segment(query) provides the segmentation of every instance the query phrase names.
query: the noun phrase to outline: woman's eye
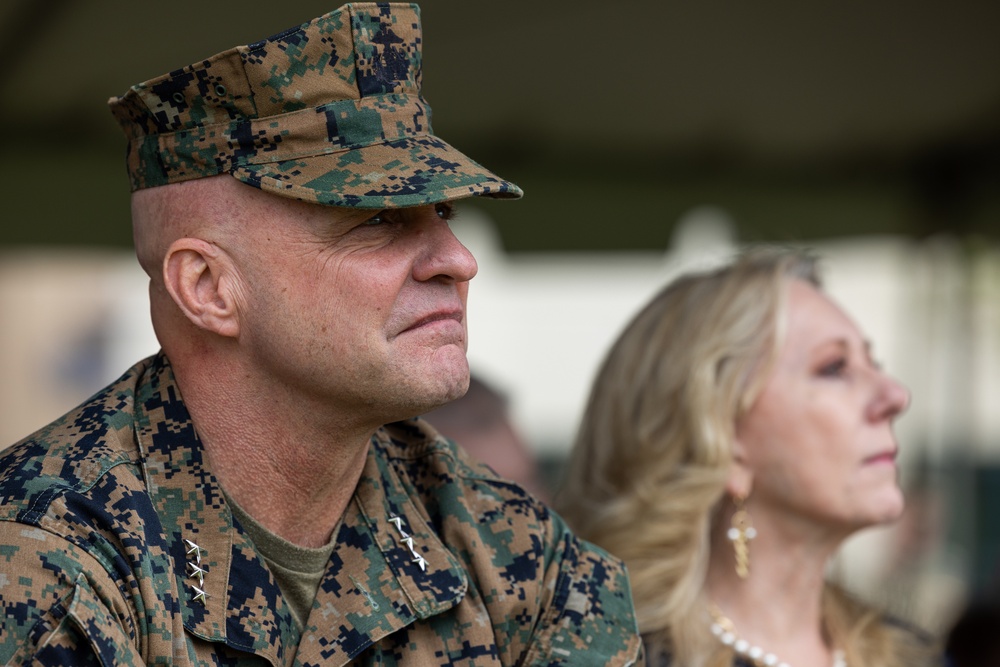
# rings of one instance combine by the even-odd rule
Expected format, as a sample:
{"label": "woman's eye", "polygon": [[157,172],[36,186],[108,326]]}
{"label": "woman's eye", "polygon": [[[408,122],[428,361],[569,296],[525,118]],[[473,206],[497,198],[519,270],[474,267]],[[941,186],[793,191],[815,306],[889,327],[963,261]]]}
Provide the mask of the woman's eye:
{"label": "woman's eye", "polygon": [[839,358],[821,366],[819,370],[819,375],[823,377],[840,377],[845,374],[848,366],[846,358]]}

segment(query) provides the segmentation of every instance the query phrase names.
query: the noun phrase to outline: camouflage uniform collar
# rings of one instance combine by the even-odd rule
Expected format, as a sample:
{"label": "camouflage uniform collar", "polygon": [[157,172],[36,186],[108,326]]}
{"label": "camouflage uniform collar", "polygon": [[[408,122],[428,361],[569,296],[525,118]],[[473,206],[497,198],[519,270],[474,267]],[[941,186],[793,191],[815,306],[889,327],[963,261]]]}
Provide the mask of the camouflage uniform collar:
{"label": "camouflage uniform collar", "polygon": [[[303,629],[295,661],[304,665],[346,664],[371,645],[414,622],[443,612],[457,605],[465,596],[468,586],[467,574],[430,526],[426,516],[408,494],[400,478],[392,469],[383,449],[391,438],[382,428],[373,438],[359,484],[341,522],[329,568],[319,587],[312,611]],[[331,625],[332,617],[339,620]]]}
{"label": "camouflage uniform collar", "polygon": [[445,611],[462,600],[468,587],[467,574],[439,538],[384,453],[395,437],[383,428],[373,437],[360,483],[337,531],[336,547],[300,637],[278,585],[226,503],[220,486],[209,468],[190,416],[182,401],[168,360],[161,354],[154,358],[137,385],[135,427],[143,464],[143,474],[162,525],[174,570],[184,627],[193,635],[267,658],[275,665],[290,664],[293,653],[301,664],[329,664],[334,655],[342,653],[346,662],[381,638],[416,621]]}
{"label": "camouflage uniform collar", "polygon": [[376,535],[379,548],[395,575],[418,617],[423,619],[456,605],[465,595],[468,585],[466,573],[453,554],[446,548],[429,522],[425,511],[414,502],[415,491],[407,488],[392,467],[385,451],[398,442],[389,428],[381,428],[373,437],[365,468],[355,493],[359,508]]}
{"label": "camouflage uniform collar", "polygon": [[[142,460],[143,475],[166,538],[184,629],[205,640],[224,643],[240,651],[258,653],[277,665],[285,664],[298,639],[289,609],[281,598],[279,587],[245,535],[234,521],[219,484],[207,465],[201,444],[179,392],[169,361],[162,353],[154,357],[150,365],[141,376],[136,391],[136,437]],[[253,607],[253,613],[246,614],[245,607]]]}

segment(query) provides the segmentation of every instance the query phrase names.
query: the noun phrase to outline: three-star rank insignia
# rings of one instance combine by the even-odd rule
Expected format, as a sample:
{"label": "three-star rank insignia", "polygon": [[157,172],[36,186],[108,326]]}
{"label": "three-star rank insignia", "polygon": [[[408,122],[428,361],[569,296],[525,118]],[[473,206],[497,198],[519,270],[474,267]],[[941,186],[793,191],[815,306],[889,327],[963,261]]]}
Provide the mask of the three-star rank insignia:
{"label": "three-star rank insignia", "polygon": [[408,548],[412,557],[410,562],[418,565],[422,572],[426,572],[427,563],[426,559],[417,551],[414,545],[414,538],[406,532],[402,525],[403,521],[402,517],[396,516],[389,516],[389,522],[394,524],[400,536],[400,539]]}
{"label": "three-star rank insignia", "polygon": [[200,602],[203,606],[207,604],[207,599],[209,596],[204,589],[204,582],[207,569],[202,566],[202,550],[199,545],[189,539],[184,538],[187,559],[186,566],[186,574],[188,578],[196,581],[188,584],[191,588],[193,593],[193,600]]}

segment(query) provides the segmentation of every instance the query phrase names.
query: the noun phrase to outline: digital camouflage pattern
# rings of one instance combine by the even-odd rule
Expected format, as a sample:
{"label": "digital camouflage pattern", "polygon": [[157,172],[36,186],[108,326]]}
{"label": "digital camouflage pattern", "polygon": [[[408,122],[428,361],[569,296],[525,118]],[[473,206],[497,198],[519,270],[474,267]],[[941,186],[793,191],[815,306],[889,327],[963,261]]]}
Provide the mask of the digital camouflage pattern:
{"label": "digital camouflage pattern", "polygon": [[303,631],[299,633],[272,575],[230,510],[209,467],[166,358],[160,355],[142,362],[76,410],[3,452],[0,462],[0,663],[47,665],[407,665],[427,667],[438,665],[632,665],[641,652],[625,570],[618,561],[572,535],[557,516],[514,484],[499,479],[464,455],[419,419],[388,425],[374,435],[362,477],[336,533],[336,546]]}
{"label": "digital camouflage pattern", "polygon": [[419,8],[414,4],[352,3],[305,24],[256,43],[227,50],[208,59],[135,86],[108,104],[128,138],[127,164],[133,190],[228,173],[243,182],[280,195],[319,204],[377,209],[421,205],[476,195],[519,197],[522,190],[476,163],[431,133],[431,111],[421,94],[421,30]]}

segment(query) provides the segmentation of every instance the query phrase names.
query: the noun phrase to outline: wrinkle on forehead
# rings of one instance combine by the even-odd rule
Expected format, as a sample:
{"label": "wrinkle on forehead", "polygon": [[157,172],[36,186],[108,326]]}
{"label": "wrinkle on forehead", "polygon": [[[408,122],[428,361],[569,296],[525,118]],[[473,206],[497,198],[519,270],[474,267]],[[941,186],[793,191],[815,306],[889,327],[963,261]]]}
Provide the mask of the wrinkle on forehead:
{"label": "wrinkle on forehead", "polygon": [[377,213],[379,209],[355,209],[317,205],[271,194],[243,183],[227,174],[136,191],[132,197],[133,233],[137,256],[141,265],[154,282],[159,280],[164,258],[172,243],[181,238],[197,238],[218,246],[239,259],[252,261],[275,239],[282,239],[286,248],[298,247],[303,256],[321,251],[347,230]]}

